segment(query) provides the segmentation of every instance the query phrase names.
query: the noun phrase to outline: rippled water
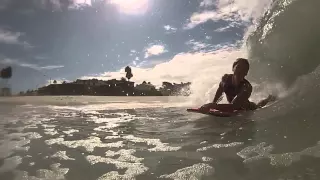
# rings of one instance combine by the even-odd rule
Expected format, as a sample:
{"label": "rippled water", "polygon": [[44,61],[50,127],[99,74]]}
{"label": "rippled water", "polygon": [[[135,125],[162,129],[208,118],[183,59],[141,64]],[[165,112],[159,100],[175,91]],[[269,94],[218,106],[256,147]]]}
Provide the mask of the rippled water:
{"label": "rippled water", "polygon": [[[168,100],[167,97],[155,98],[111,98],[105,97],[96,99],[92,97],[38,97],[34,98],[10,99],[1,99],[0,174],[0,179],[66,179],[70,180],[138,179],[277,179],[319,179],[319,170],[320,144],[313,143],[308,146],[302,144],[290,145],[294,140],[290,133],[284,134],[276,128],[270,128],[270,123],[258,118],[267,108],[256,113],[230,119],[226,118],[219,118],[185,112],[186,105],[181,104],[181,98],[172,98]],[[60,105],[84,101],[88,100],[86,105]],[[276,120],[272,123],[277,126]]]}

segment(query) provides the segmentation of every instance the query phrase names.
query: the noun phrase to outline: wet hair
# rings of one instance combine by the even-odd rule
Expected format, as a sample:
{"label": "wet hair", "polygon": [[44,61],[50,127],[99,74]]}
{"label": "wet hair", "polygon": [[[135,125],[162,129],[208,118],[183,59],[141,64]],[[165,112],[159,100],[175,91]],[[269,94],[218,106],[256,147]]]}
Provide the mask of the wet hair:
{"label": "wet hair", "polygon": [[244,58],[237,58],[235,62],[233,64],[232,68],[234,69],[235,66],[241,62],[245,64],[246,64],[247,68],[248,66],[248,71],[250,67],[248,60]]}

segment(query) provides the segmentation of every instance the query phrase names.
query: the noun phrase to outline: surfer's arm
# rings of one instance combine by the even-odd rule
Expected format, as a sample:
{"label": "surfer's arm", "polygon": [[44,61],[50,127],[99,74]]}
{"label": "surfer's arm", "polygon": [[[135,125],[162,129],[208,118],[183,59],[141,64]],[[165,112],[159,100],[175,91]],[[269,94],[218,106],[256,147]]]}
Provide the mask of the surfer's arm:
{"label": "surfer's arm", "polygon": [[223,86],[224,88],[224,84],[227,80],[228,76],[226,73],[225,75],[223,75],[220,82],[214,98],[212,103],[215,104],[216,104],[220,101],[221,101],[222,98],[221,97],[223,94],[224,90]]}
{"label": "surfer's arm", "polygon": [[221,85],[220,84],[217,90],[214,98],[212,103],[217,104],[220,100],[223,93],[223,89]]}
{"label": "surfer's arm", "polygon": [[243,87],[240,92],[234,99],[230,104],[213,104],[211,108],[213,108],[217,110],[224,111],[226,112],[227,111],[231,112],[235,110],[243,109],[247,109],[247,106],[249,106],[248,100],[251,95],[252,90],[252,86],[251,85],[247,85]]}
{"label": "surfer's arm", "polygon": [[249,84],[245,84],[242,88],[239,94],[235,97],[231,103],[234,107],[236,109],[247,109],[247,108],[249,105],[249,99],[251,95],[252,91],[252,86]]}

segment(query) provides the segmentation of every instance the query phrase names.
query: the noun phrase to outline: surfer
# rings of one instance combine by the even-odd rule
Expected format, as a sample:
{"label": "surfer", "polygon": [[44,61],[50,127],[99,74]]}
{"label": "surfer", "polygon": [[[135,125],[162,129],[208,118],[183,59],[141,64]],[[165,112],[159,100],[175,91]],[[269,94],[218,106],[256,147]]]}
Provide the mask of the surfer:
{"label": "surfer", "polygon": [[[233,64],[232,69],[234,74],[225,74],[222,78],[212,103],[204,104],[206,105],[201,106],[200,111],[208,112],[210,109],[214,109],[222,111],[229,111],[233,112],[235,110],[255,110],[263,107],[272,101],[276,100],[275,96],[270,95],[265,99],[256,104],[256,103],[249,101],[252,91],[252,86],[249,81],[245,79],[250,67],[248,60],[243,58],[238,58]],[[229,104],[218,104],[219,101],[221,101],[223,93],[225,93]]]}

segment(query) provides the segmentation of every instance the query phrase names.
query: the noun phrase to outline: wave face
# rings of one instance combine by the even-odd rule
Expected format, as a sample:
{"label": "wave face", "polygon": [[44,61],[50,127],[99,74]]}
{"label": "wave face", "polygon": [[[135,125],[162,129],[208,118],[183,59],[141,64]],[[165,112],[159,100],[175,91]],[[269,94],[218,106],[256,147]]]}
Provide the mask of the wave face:
{"label": "wave face", "polygon": [[[313,148],[319,148],[319,129],[320,123],[319,119],[320,115],[318,106],[320,99],[319,93],[320,89],[320,22],[318,19],[320,16],[320,1],[316,0],[279,0],[273,2],[271,6],[265,13],[260,20],[255,29],[248,37],[246,41],[246,46],[248,49],[248,55],[251,62],[250,79],[257,84],[269,84],[279,83],[285,87],[287,93],[285,97],[269,107],[262,110],[251,118],[261,120],[257,128],[260,131],[254,136],[259,137],[260,141],[266,142],[276,148],[274,152],[284,152],[288,155],[287,159],[294,163],[295,159],[294,154],[303,154],[307,156],[320,157],[311,153]],[[315,159],[304,159],[299,157],[300,165],[297,162],[293,167],[299,170],[307,167],[316,168]],[[303,149],[306,149],[305,153],[301,153]],[[289,173],[297,173],[293,171]]]}
{"label": "wave face", "polygon": [[249,58],[252,60],[251,77],[257,81],[279,81],[288,87],[292,86],[299,77],[310,73],[316,70],[320,62],[320,54],[319,50],[320,44],[320,21],[316,19],[320,17],[320,13],[319,9],[320,5],[320,1],[314,0],[277,0],[279,1],[274,1],[269,10],[264,15],[257,26],[255,31],[250,34],[247,40],[247,46],[249,50]]}

